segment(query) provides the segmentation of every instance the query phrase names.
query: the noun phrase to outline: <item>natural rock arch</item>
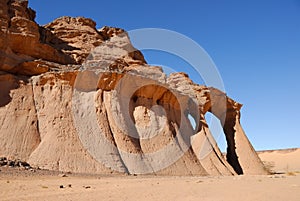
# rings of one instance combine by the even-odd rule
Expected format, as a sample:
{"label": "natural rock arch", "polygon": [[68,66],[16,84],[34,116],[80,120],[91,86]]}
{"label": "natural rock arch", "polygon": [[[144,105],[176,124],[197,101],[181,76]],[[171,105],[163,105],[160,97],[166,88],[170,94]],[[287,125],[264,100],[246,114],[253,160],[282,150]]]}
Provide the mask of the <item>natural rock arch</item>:
{"label": "natural rock arch", "polygon": [[253,147],[246,136],[240,124],[240,111],[242,104],[238,103],[231,99],[226,96],[226,94],[214,88],[209,88],[210,93],[209,100],[206,104],[205,112],[209,112],[219,119],[220,123],[221,124],[226,138],[227,146],[226,160],[230,164],[237,174],[247,174],[255,170],[259,172],[265,172],[264,168],[261,165],[261,161],[255,152]]}
{"label": "natural rock arch", "polygon": [[[0,42],[0,81],[5,93],[0,99],[0,137],[0,155],[24,160],[35,166],[52,170],[108,174],[120,172],[132,174],[141,173],[150,173],[164,175],[224,175],[247,174],[266,174],[264,167],[246,136],[240,124],[240,104],[227,97],[224,93],[216,89],[194,84],[185,73],[174,73],[167,77],[160,67],[147,65],[141,53],[133,47],[125,31],[118,28],[105,27],[96,31],[94,20],[83,18],[62,17],[44,26],[39,26],[34,20],[34,11],[28,8],[28,1],[6,0],[0,2],[1,17]],[[165,118],[154,120],[162,123],[166,120],[167,124],[156,129],[175,139],[174,146],[181,155],[167,167],[163,166],[151,167],[147,161],[137,161],[127,156],[133,152],[138,159],[145,159],[145,155],[158,147],[146,145],[142,139],[133,140],[128,137],[130,133],[124,117],[124,110],[118,109],[132,101],[132,109],[139,107],[131,118],[135,128],[137,119],[141,117],[141,109],[147,109],[146,99],[150,102],[159,100],[157,105],[166,109]],[[223,126],[228,145],[227,162],[214,142],[204,117],[206,112],[211,112],[218,118]],[[107,150],[101,162],[88,148],[92,148],[95,153],[101,151],[101,140],[95,139],[101,132],[114,147]],[[74,108],[76,104],[94,112],[95,122],[99,124],[94,127],[89,125],[89,119],[84,119],[88,114],[75,110],[78,119],[74,118]],[[147,82],[147,86],[129,93],[128,102],[124,102],[118,93],[128,89],[129,83],[138,84]],[[90,138],[86,147],[78,134],[79,129]],[[173,153],[161,155],[157,162],[166,162]],[[153,96],[153,91],[164,91],[163,99],[158,99]],[[190,114],[195,120],[195,128],[191,129],[188,117]],[[151,145],[164,145],[166,141],[159,139]],[[84,60],[88,57],[88,61],[84,65],[90,66],[90,69],[82,69]],[[77,92],[84,99],[73,101]],[[177,126],[182,122],[187,122],[186,129]],[[101,128],[99,133],[94,133],[93,128]],[[103,49],[99,44],[107,44]],[[144,165],[147,171],[141,172]],[[83,38],[88,38],[88,41],[83,42]],[[150,115],[159,116],[155,112]],[[153,161],[158,158],[148,158]],[[19,25],[25,26],[20,30]],[[182,150],[183,144],[187,149]],[[111,166],[118,166],[115,170]],[[152,103],[147,106],[156,106]],[[76,124],[81,124],[78,128]]]}

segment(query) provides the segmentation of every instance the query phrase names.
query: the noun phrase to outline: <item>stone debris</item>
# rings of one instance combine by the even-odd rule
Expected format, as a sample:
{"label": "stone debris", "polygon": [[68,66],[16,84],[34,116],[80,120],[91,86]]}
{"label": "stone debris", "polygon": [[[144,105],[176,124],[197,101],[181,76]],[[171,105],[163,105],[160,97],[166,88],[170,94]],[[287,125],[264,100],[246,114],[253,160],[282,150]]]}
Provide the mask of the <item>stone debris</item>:
{"label": "stone debris", "polygon": [[24,168],[26,170],[33,170],[33,168],[26,162],[19,159],[12,160],[8,159],[5,157],[0,157],[0,166],[6,167],[19,168]]}

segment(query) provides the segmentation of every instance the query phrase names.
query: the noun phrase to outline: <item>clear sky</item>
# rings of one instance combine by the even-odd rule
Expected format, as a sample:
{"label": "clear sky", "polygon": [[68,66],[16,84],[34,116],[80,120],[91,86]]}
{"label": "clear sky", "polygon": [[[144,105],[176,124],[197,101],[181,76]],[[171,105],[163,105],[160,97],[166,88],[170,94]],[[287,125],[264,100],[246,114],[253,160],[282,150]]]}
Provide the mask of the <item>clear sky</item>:
{"label": "clear sky", "polygon": [[[97,29],[105,25],[123,28],[128,31],[141,28],[160,28],[172,30],[188,36],[204,48],[214,61],[222,77],[227,94],[237,101],[243,104],[241,123],[248,137],[257,150],[300,147],[300,21],[300,0],[253,0],[249,1],[237,0],[189,0],[185,1],[165,0],[140,1],[134,0],[121,0],[107,1],[91,0],[87,1],[77,0],[68,1],[56,0],[47,1],[35,0],[29,0],[30,6],[37,11],[36,21],[40,24],[45,24],[61,16],[84,16],[94,19],[97,23]],[[148,63],[165,65],[192,74],[187,64],[174,56],[161,52],[143,51]],[[193,81],[201,83],[201,79],[192,76]]]}

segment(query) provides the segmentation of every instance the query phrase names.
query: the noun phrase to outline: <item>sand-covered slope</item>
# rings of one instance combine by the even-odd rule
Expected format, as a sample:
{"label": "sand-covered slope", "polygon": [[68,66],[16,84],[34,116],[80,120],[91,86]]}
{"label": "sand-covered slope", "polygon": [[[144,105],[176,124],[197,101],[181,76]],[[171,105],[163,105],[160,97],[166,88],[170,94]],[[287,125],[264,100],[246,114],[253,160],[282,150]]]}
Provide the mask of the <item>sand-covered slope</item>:
{"label": "sand-covered slope", "polygon": [[258,154],[261,159],[266,165],[269,168],[274,172],[280,173],[284,172],[287,173],[300,172],[300,148],[296,148],[292,149],[273,150],[263,151],[259,151]]}

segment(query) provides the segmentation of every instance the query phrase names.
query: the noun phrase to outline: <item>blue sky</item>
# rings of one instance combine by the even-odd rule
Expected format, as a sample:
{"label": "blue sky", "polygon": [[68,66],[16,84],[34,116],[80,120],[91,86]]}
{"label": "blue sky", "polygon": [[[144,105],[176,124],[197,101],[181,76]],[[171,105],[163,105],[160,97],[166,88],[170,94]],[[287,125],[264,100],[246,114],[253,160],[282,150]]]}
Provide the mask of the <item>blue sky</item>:
{"label": "blue sky", "polygon": [[[61,16],[84,16],[94,19],[97,23],[97,27],[100,28],[105,25],[123,28],[128,31],[141,28],[160,28],[172,30],[185,35],[195,41],[204,48],[214,61],[222,77],[227,94],[234,99],[243,104],[241,122],[248,137],[257,150],[300,147],[300,83],[299,79],[300,73],[300,0],[254,0],[250,1],[232,0],[202,0],[178,1],[164,0],[141,1],[133,0],[123,1],[119,0],[107,1],[92,0],[88,1],[77,0],[69,1],[54,0],[50,1],[29,0],[30,6],[37,11],[36,21],[40,24],[45,24]],[[184,71],[193,75],[188,64],[175,56],[166,53],[154,51],[143,51],[148,63],[166,65],[180,71]],[[201,79],[191,76],[194,81],[201,83]]]}

